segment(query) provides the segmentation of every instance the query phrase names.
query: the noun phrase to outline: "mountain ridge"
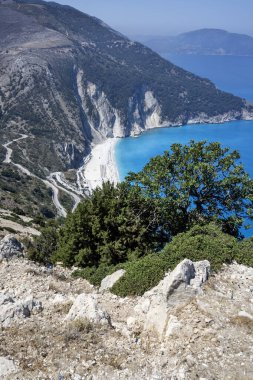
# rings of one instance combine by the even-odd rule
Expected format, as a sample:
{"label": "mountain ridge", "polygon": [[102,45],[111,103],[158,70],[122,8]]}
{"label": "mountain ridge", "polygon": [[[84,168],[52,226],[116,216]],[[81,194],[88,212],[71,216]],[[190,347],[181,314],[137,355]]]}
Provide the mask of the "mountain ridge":
{"label": "mountain ridge", "polygon": [[[17,138],[17,134],[26,134],[28,138],[18,141],[13,148],[13,162],[22,165],[37,176],[45,179],[52,173],[79,169],[95,144],[103,141],[109,137],[122,137],[138,134],[147,129],[164,126],[213,121],[217,122],[251,117],[253,108],[242,99],[218,90],[209,80],[198,77],[173,65],[146,47],[130,40],[107,26],[100,20],[67,6],[39,1],[12,0],[7,2],[2,0],[0,4],[0,32],[3,37],[0,42],[0,128],[3,144]],[[1,194],[9,199],[2,187]],[[72,184],[78,182],[73,174]],[[5,154],[1,147],[1,157]]]}
{"label": "mountain ridge", "polygon": [[253,37],[246,34],[233,33],[222,29],[206,28],[196,30],[183,33],[176,36],[167,36],[147,37],[141,36],[137,37],[137,40],[159,53],[205,55],[230,55],[253,56]]}

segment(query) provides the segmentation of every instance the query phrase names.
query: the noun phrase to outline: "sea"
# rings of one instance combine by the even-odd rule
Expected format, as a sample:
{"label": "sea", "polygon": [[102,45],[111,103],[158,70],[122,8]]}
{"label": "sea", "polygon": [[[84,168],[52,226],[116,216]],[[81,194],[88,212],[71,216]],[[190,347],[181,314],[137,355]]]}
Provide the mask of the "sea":
{"label": "sea", "polygon": [[[132,137],[121,139],[117,144],[115,150],[116,160],[121,181],[131,171],[136,172],[142,169],[145,164],[153,157],[160,154],[169,149],[170,145],[174,143],[180,143],[185,144],[192,140],[198,141],[203,140],[210,141],[217,141],[221,142],[222,146],[238,150],[241,156],[241,161],[249,174],[253,179],[253,121],[234,121],[221,124],[206,124],[190,125],[179,127],[170,127],[150,130],[137,137]],[[185,55],[164,55],[162,56],[175,64],[189,71],[202,77],[207,78],[214,82],[217,87],[223,90],[234,94],[253,102],[253,57],[231,56],[207,56]],[[253,226],[248,231],[242,231],[245,236],[253,236]]]}

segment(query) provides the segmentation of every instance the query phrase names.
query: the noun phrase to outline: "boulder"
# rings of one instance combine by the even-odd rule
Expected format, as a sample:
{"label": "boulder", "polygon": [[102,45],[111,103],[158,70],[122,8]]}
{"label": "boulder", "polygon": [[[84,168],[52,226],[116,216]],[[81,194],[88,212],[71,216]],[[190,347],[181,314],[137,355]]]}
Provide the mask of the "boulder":
{"label": "boulder", "polygon": [[23,256],[24,247],[23,246],[13,235],[6,235],[0,242],[0,261],[4,259],[10,259],[14,257],[18,257]]}
{"label": "boulder", "polygon": [[112,274],[107,276],[102,280],[101,285],[99,291],[102,292],[103,292],[112,288],[115,283],[124,275],[126,271],[122,269],[120,269]]}
{"label": "boulder", "polygon": [[168,301],[169,297],[178,289],[182,286],[185,290],[188,284],[189,285],[191,280],[195,278],[195,268],[193,263],[191,260],[185,259],[179,264],[177,266],[168,276],[166,276],[162,285],[162,292]]}
{"label": "boulder", "polygon": [[78,296],[74,302],[69,312],[65,318],[65,321],[72,321],[77,319],[82,318],[86,319],[93,323],[104,324],[110,324],[110,317],[106,311],[99,306],[98,301],[97,295],[87,294],[83,293]]}
{"label": "boulder", "polygon": [[17,371],[17,368],[12,360],[10,360],[4,357],[0,357],[0,378],[1,378]]}
{"label": "boulder", "polygon": [[35,300],[32,296],[27,298],[24,300],[20,300],[15,302],[9,295],[3,294],[0,293],[0,326],[6,327],[10,325],[14,320],[30,317],[32,312],[37,312],[42,310],[42,305],[40,301]]}
{"label": "boulder", "polygon": [[208,261],[194,263],[190,260],[186,259],[177,265],[177,266],[172,272],[167,274],[161,282],[155,287],[143,295],[134,309],[134,315],[129,317],[127,321],[129,330],[133,332],[140,332],[153,333],[161,339],[172,334],[176,329],[180,328],[180,322],[175,319],[177,317],[172,317],[173,311],[179,306],[187,302],[192,297],[199,293],[201,285],[207,280],[210,270],[210,265]]}

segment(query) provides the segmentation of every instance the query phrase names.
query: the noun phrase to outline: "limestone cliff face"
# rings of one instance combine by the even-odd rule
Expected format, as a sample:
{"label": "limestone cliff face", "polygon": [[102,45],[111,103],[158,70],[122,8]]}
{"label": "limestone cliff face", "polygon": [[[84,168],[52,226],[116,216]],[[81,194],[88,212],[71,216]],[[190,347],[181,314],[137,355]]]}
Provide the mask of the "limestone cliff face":
{"label": "limestone cliff face", "polygon": [[161,126],[161,107],[151,91],[146,89],[140,91],[128,99],[127,115],[122,114],[119,109],[114,108],[107,96],[96,84],[85,80],[84,72],[79,70],[77,74],[77,84],[78,92],[81,102],[82,110],[85,115],[92,134],[93,141],[98,142],[110,137],[122,137],[139,134],[144,130],[154,128]]}
{"label": "limestone cliff face", "polygon": [[69,7],[37,0],[32,2],[23,0],[0,1],[0,124],[1,138],[6,141],[20,133],[28,134],[29,138],[19,141],[14,148],[14,159],[44,177],[50,172],[80,167],[84,157],[88,155],[92,146],[110,137],[122,137],[138,134],[147,129],[163,126],[206,121],[219,121],[252,117],[252,107],[246,104],[242,99],[218,90],[210,81],[195,76],[177,67],[142,45],[131,41],[98,20]]}

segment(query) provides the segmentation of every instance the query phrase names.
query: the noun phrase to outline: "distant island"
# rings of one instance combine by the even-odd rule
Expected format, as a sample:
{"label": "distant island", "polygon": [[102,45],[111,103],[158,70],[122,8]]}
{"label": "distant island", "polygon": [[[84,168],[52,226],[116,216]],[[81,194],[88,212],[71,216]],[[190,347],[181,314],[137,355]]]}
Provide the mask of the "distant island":
{"label": "distant island", "polygon": [[222,55],[253,56],[253,37],[247,35],[227,32],[227,31],[219,29],[201,29],[199,30],[193,31],[175,36],[138,36],[136,39],[160,54],[170,53],[173,54],[182,54],[205,55]]}

